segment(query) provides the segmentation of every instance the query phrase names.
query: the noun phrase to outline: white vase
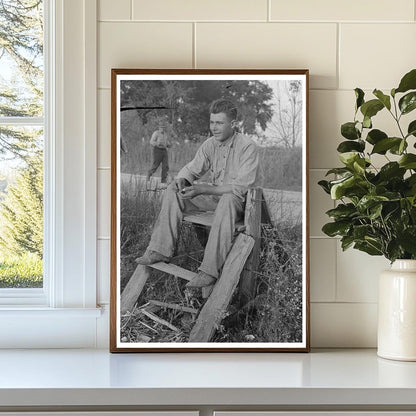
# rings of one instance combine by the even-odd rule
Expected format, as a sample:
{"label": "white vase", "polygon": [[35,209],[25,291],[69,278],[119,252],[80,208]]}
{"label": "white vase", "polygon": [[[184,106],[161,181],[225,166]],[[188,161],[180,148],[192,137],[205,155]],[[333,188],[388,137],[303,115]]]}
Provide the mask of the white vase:
{"label": "white vase", "polygon": [[380,276],[379,283],[378,324],[378,356],[389,359],[407,361],[416,361],[416,260],[396,260],[391,266],[390,270],[383,271]]}

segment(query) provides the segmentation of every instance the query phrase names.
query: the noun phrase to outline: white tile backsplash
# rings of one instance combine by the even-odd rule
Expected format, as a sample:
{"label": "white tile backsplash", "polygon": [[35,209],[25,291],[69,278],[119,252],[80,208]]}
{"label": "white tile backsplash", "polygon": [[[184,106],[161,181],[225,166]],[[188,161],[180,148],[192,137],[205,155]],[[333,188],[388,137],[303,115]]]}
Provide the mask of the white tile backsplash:
{"label": "white tile backsplash", "polygon": [[389,267],[390,262],[381,256],[371,256],[366,253],[351,248],[343,252],[340,243],[337,246],[337,289],[336,300],[339,302],[377,302],[378,288],[378,277],[381,272]]}
{"label": "white tile backsplash", "polygon": [[97,215],[98,227],[98,238],[110,238],[110,223],[111,201],[111,171],[108,169],[104,170],[100,169],[102,170],[98,170],[97,179],[97,184],[98,194],[97,198],[98,202],[98,210]]}
{"label": "white tile backsplash", "polygon": [[111,88],[111,68],[192,68],[192,46],[193,38],[192,23],[166,23],[100,22],[99,27],[98,64],[98,87],[103,88]]}
{"label": "white tile backsplash", "polygon": [[116,0],[118,1],[110,0],[98,0],[98,20],[130,20],[131,16],[131,0]]}
{"label": "white tile backsplash", "polygon": [[146,0],[132,0],[133,6],[133,20],[200,20],[204,21],[209,20],[218,20],[222,21],[227,20],[245,20],[249,21],[256,20],[267,20],[268,0],[229,0],[225,1],[221,0],[200,0],[196,1],[182,0],[154,0],[150,1]]}
{"label": "white tile backsplash", "polygon": [[363,348],[375,347],[377,343],[377,304],[361,303],[311,303],[311,344],[312,348],[338,347]]}
{"label": "white tile backsplash", "polygon": [[335,21],[343,21],[347,20],[360,21],[413,21],[414,13],[414,0],[397,0],[393,1],[387,0],[339,0],[335,1],[331,0],[271,0],[271,18],[274,20],[297,20],[318,21],[322,20]]}
{"label": "white tile backsplash", "polygon": [[[198,68],[255,68],[278,69],[310,69],[310,82],[312,88],[335,88],[337,83],[336,63],[337,29],[335,24],[312,24],[238,23],[201,23],[196,26],[196,60]],[[319,53],[317,53],[316,45],[319,45]]]}
{"label": "white tile backsplash", "polygon": [[401,76],[416,66],[416,24],[391,24],[340,24],[340,88],[354,88],[358,86],[364,89],[390,89],[398,86]]}
{"label": "white tile backsplash", "polygon": [[97,107],[98,111],[98,129],[97,129],[99,138],[97,147],[98,161],[98,168],[107,168],[111,167],[111,90],[107,89],[103,90],[99,90],[98,93]]}
{"label": "white tile backsplash", "polygon": [[[310,172],[311,332],[312,347],[374,347],[376,343],[377,311],[377,282],[379,272],[390,265],[386,260],[352,250],[341,252],[339,239],[329,239],[320,229],[329,219],[324,213],[335,204],[316,183],[324,177],[326,169],[340,165],[336,148],[341,140],[340,125],[354,118],[355,86],[366,90],[367,99],[371,99],[373,88],[388,90],[397,85],[404,73],[416,66],[416,30],[413,0],[367,0],[342,0],[335,2],[328,0],[275,0],[243,1],[231,0],[226,2],[202,0],[191,4],[184,0],[156,1],[132,0],[100,0],[98,6],[98,133],[98,192],[97,291],[99,302],[106,304],[109,300],[110,235],[111,165],[110,68],[254,68],[277,69],[310,68],[310,140],[309,163]],[[395,125],[389,114],[385,111],[373,118],[374,127],[396,136]],[[403,117],[403,128],[407,129],[411,117]],[[380,156],[375,164],[385,163],[385,158]],[[107,342],[104,334],[100,343]]]}
{"label": "white tile backsplash", "polygon": [[325,214],[325,212],[335,207],[334,202],[331,198],[318,184],[319,181],[323,179],[329,179],[325,177],[326,170],[309,170],[309,189],[310,195],[309,199],[310,205],[310,236],[313,237],[326,236],[321,229],[323,225],[330,221],[330,218]]}
{"label": "white tile backsplash", "polygon": [[311,298],[311,302],[334,302],[336,297],[336,246],[339,240],[327,238],[312,238],[310,241],[310,286],[311,290],[310,294]]}
{"label": "white tile backsplash", "polygon": [[98,277],[97,288],[97,296],[99,304],[105,304],[109,302],[110,298],[110,239],[101,239],[97,241],[97,273]]}

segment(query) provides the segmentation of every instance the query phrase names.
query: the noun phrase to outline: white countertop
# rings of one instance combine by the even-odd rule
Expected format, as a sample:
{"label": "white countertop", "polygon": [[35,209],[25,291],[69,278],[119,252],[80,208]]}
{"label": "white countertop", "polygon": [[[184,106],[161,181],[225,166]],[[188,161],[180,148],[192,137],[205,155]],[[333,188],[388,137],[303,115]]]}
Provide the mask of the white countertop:
{"label": "white countertop", "polygon": [[328,405],[416,405],[416,363],[397,362],[378,358],[375,350],[335,350],[316,350],[310,353],[146,353],[111,354],[104,350],[0,350],[0,407],[87,405],[113,406],[121,403],[126,406],[179,405],[267,405],[286,406],[311,404]]}

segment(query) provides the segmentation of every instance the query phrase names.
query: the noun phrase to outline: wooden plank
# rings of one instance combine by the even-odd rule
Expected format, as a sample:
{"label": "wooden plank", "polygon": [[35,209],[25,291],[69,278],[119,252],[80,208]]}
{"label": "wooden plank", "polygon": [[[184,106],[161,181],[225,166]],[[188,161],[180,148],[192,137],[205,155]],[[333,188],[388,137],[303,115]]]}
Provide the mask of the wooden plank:
{"label": "wooden plank", "polygon": [[203,299],[207,299],[210,295],[212,292],[214,285],[209,285],[211,286],[202,287],[202,297]]}
{"label": "wooden plank", "polygon": [[223,314],[228,306],[234,291],[239,281],[240,274],[249,255],[254,245],[254,239],[244,234],[239,234],[236,239],[224,265],[222,273],[214,287],[211,295],[207,300],[199,315],[190,335],[189,342],[208,342],[211,338],[222,319]]}
{"label": "wooden plank", "polygon": [[182,268],[174,264],[170,263],[159,262],[151,265],[149,267],[156,269],[161,271],[178,277],[188,281],[192,280],[196,275],[196,273],[190,271]]}
{"label": "wooden plank", "polygon": [[147,311],[144,309],[140,312],[152,320],[171,329],[176,332],[179,332],[179,329],[165,320],[152,313]]}
{"label": "wooden plank", "polygon": [[143,289],[145,284],[151,273],[150,269],[146,266],[138,265],[135,270],[133,274],[125,287],[121,295],[120,306],[121,314],[125,313],[132,310],[139,296]]}
{"label": "wooden plank", "polygon": [[[186,214],[184,216],[184,221],[194,224],[201,225],[208,227],[212,226],[214,216],[214,212],[212,211],[208,211],[204,212],[197,212]],[[245,225],[241,222],[237,222],[235,226],[235,229],[239,232],[241,232],[245,230]]]}
{"label": "wooden plank", "polygon": [[272,224],[272,221],[270,211],[264,196],[263,192],[262,191],[261,200],[261,223],[264,224]]}
{"label": "wooden plank", "polygon": [[247,197],[244,222],[246,226],[246,234],[250,235],[255,241],[253,249],[247,261],[241,277],[239,294],[240,296],[240,304],[244,304],[256,296],[256,275],[251,271],[257,271],[259,265],[261,246],[261,210],[262,192],[261,188],[249,189]]}
{"label": "wooden plank", "polygon": [[197,212],[193,213],[185,214],[183,220],[190,223],[202,225],[206,226],[211,227],[213,220],[214,216],[214,212],[212,211],[207,211],[205,212]]}
{"label": "wooden plank", "polygon": [[197,314],[199,311],[196,309],[176,304],[163,302],[155,300],[149,300],[149,303],[163,308],[167,308],[189,313],[193,314]]}

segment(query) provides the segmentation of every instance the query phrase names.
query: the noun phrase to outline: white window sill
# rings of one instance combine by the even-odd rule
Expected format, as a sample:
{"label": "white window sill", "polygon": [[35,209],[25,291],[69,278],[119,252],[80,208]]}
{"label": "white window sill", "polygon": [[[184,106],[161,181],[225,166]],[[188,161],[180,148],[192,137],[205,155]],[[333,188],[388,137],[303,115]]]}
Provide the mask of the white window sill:
{"label": "white window sill", "polygon": [[[3,306],[0,309],[0,348],[96,348],[98,341],[98,323],[102,321],[105,323],[107,316],[104,320],[102,315],[107,311],[99,308],[52,308],[23,306],[19,307]],[[3,372],[0,365],[0,374],[3,374]]]}
{"label": "white window sill", "polygon": [[56,308],[40,307],[28,305],[27,306],[23,305],[18,307],[12,306],[0,306],[0,319],[6,316],[24,317],[25,316],[35,319],[41,317],[55,317],[59,316],[66,317],[72,317],[99,318],[102,313],[102,308]]}
{"label": "white window sill", "polygon": [[201,353],[111,354],[104,350],[0,350],[0,409],[34,409],[44,407],[63,410],[67,406],[76,406],[81,409],[100,407],[100,409],[127,406],[133,406],[137,410],[146,406],[192,406],[200,409],[204,406],[233,408],[269,406],[276,410],[306,406],[310,409],[341,409],[350,408],[370,410],[416,408],[416,363],[395,362],[377,358],[375,350],[316,350],[311,353]]}

